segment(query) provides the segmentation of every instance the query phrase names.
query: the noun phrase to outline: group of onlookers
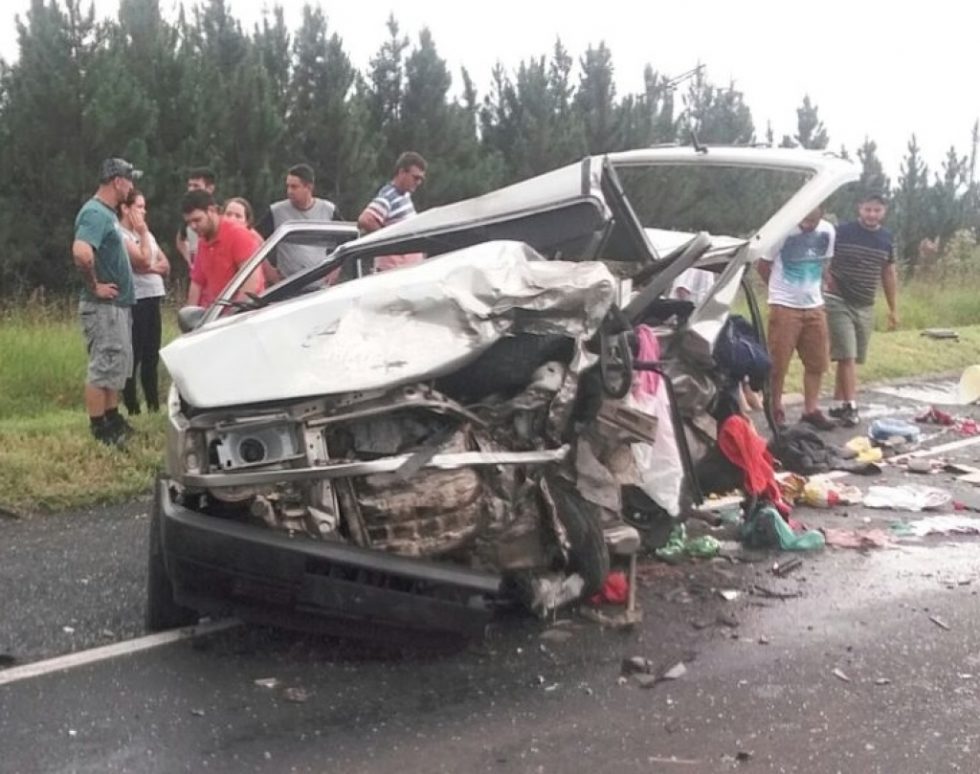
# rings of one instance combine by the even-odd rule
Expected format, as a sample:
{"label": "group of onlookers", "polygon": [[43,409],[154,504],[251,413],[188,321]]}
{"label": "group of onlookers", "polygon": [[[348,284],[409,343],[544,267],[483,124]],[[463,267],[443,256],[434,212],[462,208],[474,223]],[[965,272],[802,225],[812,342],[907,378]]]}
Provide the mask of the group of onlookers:
{"label": "group of onlookers", "polygon": [[[134,186],[143,174],[122,158],[108,158],[101,164],[98,189],[76,215],[72,256],[84,279],[80,312],[89,357],[85,386],[85,402],[93,438],[107,445],[121,447],[134,429],[119,412],[120,392],[129,415],[142,411],[136,388],[138,375],[148,411],[159,411],[158,364],[162,333],[161,305],[171,265],[147,225],[145,196]],[[184,222],[176,236],[175,247],[189,269],[188,305],[206,306],[212,303],[241,267],[276,228],[287,222],[341,220],[336,204],[315,195],[315,172],[307,163],[291,167],[285,176],[286,199],[275,202],[257,224],[250,203],[242,197],[230,198],[222,205],[215,196],[216,178],[211,169],[191,169],[181,207]],[[415,214],[411,195],[425,179],[427,162],[417,153],[406,152],[399,157],[392,181],[383,186],[357,219],[360,229],[367,233]],[[244,282],[241,293],[260,293],[267,286],[323,261],[322,249],[288,242],[281,245]],[[375,267],[380,270],[415,261],[415,256],[386,256],[392,263]]]}
{"label": "group of onlookers", "polygon": [[[865,361],[874,322],[874,304],[880,279],[888,309],[888,329],[897,327],[897,282],[892,237],[883,225],[888,203],[881,193],[868,192],[859,200],[856,220],[835,226],[824,219],[822,206],[810,212],[770,255],[762,256],[756,267],[768,288],[768,318],[767,343],[772,362],[771,401],[776,425],[786,424],[783,394],[785,379],[795,351],[803,364],[803,408],[800,420],[817,429],[826,431],[838,426],[855,427],[860,421],[857,404],[857,366]],[[710,289],[716,276],[704,270],[690,269],[678,277],[673,288],[675,296],[699,301]],[[821,382],[832,361],[836,363],[834,398],[838,403],[824,414],[819,405]]]}

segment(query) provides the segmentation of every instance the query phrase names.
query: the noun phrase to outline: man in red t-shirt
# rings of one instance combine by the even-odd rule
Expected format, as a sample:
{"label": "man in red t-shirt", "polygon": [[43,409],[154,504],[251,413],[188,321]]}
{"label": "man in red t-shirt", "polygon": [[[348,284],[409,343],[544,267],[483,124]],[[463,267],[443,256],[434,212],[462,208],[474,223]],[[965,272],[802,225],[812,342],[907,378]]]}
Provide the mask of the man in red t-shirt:
{"label": "man in red t-shirt", "polygon": [[[196,190],[187,193],[183,199],[182,210],[186,224],[199,236],[199,242],[191,277],[191,283],[188,295],[188,306],[209,306],[225,288],[240,268],[255,252],[261,243],[260,239],[249,230],[236,222],[222,217],[212,195],[206,191]],[[244,297],[247,292],[257,293],[262,290],[262,272],[258,270],[253,272],[241,288],[238,297]]]}

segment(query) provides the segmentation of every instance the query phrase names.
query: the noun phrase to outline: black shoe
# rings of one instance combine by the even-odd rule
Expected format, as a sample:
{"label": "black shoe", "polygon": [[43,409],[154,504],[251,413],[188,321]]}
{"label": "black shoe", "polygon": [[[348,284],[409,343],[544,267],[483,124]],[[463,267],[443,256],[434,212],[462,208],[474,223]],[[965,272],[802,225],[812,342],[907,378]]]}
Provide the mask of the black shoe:
{"label": "black shoe", "polygon": [[837,423],[829,419],[818,409],[814,411],[801,416],[801,421],[810,425],[818,430],[825,431],[829,431],[834,429],[838,426]]}
{"label": "black shoe", "polygon": [[840,419],[844,416],[847,411],[848,407],[844,404],[836,407],[830,408],[827,413],[832,418],[836,419]]}
{"label": "black shoe", "polygon": [[107,417],[106,422],[107,427],[115,433],[124,439],[129,437],[135,434],[135,429],[119,412]]}
{"label": "black shoe", "polygon": [[858,426],[860,423],[860,417],[856,408],[849,406],[845,406],[839,418],[840,424],[844,427],[852,428]]}
{"label": "black shoe", "polygon": [[113,428],[108,421],[104,421],[96,425],[91,425],[90,429],[95,440],[104,445],[121,450],[125,450],[125,439],[122,434]]}

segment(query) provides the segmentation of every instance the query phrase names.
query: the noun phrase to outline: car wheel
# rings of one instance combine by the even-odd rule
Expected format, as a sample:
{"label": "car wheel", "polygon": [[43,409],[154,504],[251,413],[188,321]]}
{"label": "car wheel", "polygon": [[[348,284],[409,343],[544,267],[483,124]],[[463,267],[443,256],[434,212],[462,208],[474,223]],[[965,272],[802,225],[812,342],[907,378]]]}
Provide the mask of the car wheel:
{"label": "car wheel", "polygon": [[157,483],[150,518],[146,612],[145,622],[147,630],[153,632],[195,624],[198,620],[198,615],[195,611],[177,604],[174,599],[173,588],[164,563],[161,535],[161,516],[160,487]]}
{"label": "car wheel", "polygon": [[557,517],[564,528],[569,542],[569,570],[580,575],[584,579],[583,597],[588,597],[600,591],[610,571],[610,559],[601,524],[601,512],[598,506],[586,500],[568,484],[549,478],[549,492],[554,503]]}

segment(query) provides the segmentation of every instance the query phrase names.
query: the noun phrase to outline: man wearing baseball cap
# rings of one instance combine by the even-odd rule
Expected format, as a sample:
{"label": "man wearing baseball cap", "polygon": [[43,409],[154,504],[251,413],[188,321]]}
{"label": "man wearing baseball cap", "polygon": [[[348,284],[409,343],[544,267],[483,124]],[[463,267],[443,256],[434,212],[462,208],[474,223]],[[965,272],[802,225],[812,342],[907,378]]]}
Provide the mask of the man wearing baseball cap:
{"label": "man wearing baseball cap", "polygon": [[92,434],[97,441],[110,446],[120,447],[132,429],[118,412],[118,397],[132,369],[131,308],[135,302],[131,263],[120,233],[117,211],[142,173],[126,160],[119,158],[108,158],[100,166],[99,186],[93,197],[84,204],[76,216],[72,255],[84,281],[79,308],[89,358],[84,394]]}

